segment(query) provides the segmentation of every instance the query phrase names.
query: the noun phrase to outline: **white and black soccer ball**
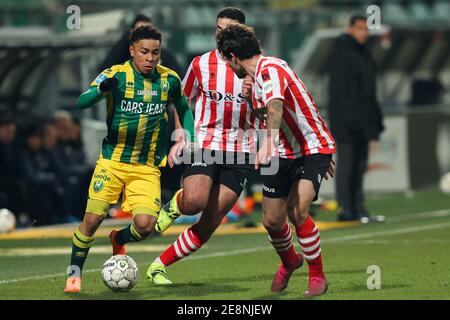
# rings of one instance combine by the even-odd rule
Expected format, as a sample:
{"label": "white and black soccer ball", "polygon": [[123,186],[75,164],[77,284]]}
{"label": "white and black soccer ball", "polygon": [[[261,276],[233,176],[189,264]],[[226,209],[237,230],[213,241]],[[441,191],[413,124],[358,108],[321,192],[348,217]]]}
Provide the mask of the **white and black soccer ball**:
{"label": "white and black soccer ball", "polygon": [[15,216],[10,210],[3,208],[4,209],[0,209],[0,233],[5,233],[10,232],[15,230],[16,226],[16,220]]}
{"label": "white and black soccer ball", "polygon": [[134,287],[137,283],[138,279],[138,268],[136,263],[131,257],[124,255],[115,255],[110,258],[103,264],[102,271],[102,279],[106,286],[110,289],[117,292],[124,292],[128,291]]}
{"label": "white and black soccer ball", "polygon": [[444,193],[450,194],[450,172],[448,172],[441,177],[440,182],[440,190]]}

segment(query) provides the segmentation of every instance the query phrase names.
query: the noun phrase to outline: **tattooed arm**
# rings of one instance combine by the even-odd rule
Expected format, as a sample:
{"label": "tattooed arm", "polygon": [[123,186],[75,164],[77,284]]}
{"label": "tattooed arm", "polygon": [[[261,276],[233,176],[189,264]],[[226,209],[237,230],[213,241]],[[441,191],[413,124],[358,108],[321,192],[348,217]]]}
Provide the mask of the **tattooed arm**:
{"label": "tattooed arm", "polygon": [[272,142],[276,142],[274,140],[277,136],[272,137],[272,133],[273,134],[280,129],[281,125],[282,118],[283,112],[283,101],[284,100],[276,98],[268,102],[267,109],[267,125],[266,127],[268,131],[267,136],[272,138]]}
{"label": "tattooed arm", "polygon": [[272,154],[272,146],[278,144],[278,132],[281,126],[282,117],[283,111],[283,100],[275,98],[267,103],[266,129],[267,129],[262,141],[261,146],[258,152],[255,163],[255,169],[258,169],[260,164],[269,164]]}

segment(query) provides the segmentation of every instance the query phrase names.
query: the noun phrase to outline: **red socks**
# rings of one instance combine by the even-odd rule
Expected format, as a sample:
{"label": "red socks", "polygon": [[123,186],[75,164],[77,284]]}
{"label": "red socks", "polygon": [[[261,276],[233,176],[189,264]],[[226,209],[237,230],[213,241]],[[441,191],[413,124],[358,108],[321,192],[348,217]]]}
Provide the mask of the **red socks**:
{"label": "red socks", "polygon": [[292,232],[287,222],[285,224],[282,230],[277,232],[269,232],[269,240],[272,244],[281,259],[283,264],[288,267],[295,264],[297,262],[298,256],[292,243]]}
{"label": "red socks", "polygon": [[159,258],[166,267],[173,263],[181,259],[198,250],[203,244],[200,239],[192,230],[192,226],[183,232],[174,243],[161,254]]}
{"label": "red socks", "polygon": [[304,223],[295,230],[297,234],[299,243],[301,248],[303,252],[303,255],[309,266],[309,272],[310,276],[324,276],[323,269],[320,244],[320,234],[318,229],[315,223],[312,218],[308,216]]}

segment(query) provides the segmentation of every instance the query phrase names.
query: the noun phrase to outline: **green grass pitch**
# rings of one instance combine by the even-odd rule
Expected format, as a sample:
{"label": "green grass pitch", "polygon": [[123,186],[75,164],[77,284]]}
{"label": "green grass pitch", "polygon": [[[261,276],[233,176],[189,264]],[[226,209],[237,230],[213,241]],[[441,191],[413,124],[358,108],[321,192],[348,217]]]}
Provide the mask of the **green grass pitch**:
{"label": "green grass pitch", "polygon": [[[105,287],[100,276],[100,267],[110,255],[106,253],[90,254],[86,264],[81,294],[71,295],[63,293],[65,281],[64,273],[69,261],[70,239],[18,240],[0,240],[0,299],[195,299],[302,299],[307,283],[307,271],[305,266],[295,272],[286,291],[281,294],[270,293],[271,281],[279,263],[278,257],[270,245],[265,234],[215,235],[201,250],[186,259],[169,267],[168,274],[174,284],[167,287],[155,287],[145,279],[145,273],[149,264],[159,253],[161,248],[170,244],[175,240],[175,236],[151,237],[142,244],[128,245],[138,250],[129,254],[137,261],[140,269],[140,278],[137,286],[127,293],[114,293]],[[371,196],[368,200],[368,206],[371,212],[387,215],[387,222],[383,224],[370,224],[321,232],[322,248],[325,270],[330,285],[327,294],[315,299],[450,299],[450,196],[436,191],[423,191],[407,198],[403,195]],[[367,279],[372,275],[367,273],[367,268],[372,265],[379,266],[381,271],[381,289],[368,290]],[[49,248],[49,254],[36,256],[31,253],[16,256],[4,254],[9,250],[18,248]],[[335,220],[335,214],[320,212],[316,220]],[[156,245],[155,251],[138,252],[140,245]],[[108,239],[100,238],[95,241],[94,246],[108,246]],[[256,212],[255,217],[262,213]]]}

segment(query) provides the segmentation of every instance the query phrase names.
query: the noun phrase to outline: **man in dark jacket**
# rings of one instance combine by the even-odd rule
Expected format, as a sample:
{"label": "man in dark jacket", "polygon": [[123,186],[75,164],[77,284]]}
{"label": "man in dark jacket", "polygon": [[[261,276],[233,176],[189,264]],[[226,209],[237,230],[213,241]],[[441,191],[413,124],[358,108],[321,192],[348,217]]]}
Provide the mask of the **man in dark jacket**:
{"label": "man in dark jacket", "polygon": [[376,99],[376,67],[375,62],[365,44],[369,35],[365,16],[353,16],[350,20],[346,33],[337,38],[331,58],[329,69],[330,73],[329,92],[329,119],[332,133],[336,140],[338,157],[336,181],[337,199],[341,210],[338,215],[338,220],[355,220],[365,217],[367,222],[368,213],[364,205],[363,182],[363,175],[367,168],[369,145],[376,144],[380,134],[383,130],[383,117],[381,109]]}
{"label": "man in dark jacket", "polygon": [[66,198],[66,191],[62,179],[63,175],[60,170],[62,166],[57,158],[56,153],[46,151],[43,146],[42,129],[38,126],[33,125],[28,127],[25,133],[25,146],[21,158],[23,176],[32,192],[30,193],[31,205],[27,210],[35,220],[35,224],[40,225],[47,225],[61,221],[65,214],[64,207],[64,202]]}
{"label": "man in dark jacket", "polygon": [[17,127],[13,115],[8,113],[2,114],[0,116],[0,208],[7,208],[16,214],[18,214],[25,211],[27,196],[27,190],[23,180],[21,179],[22,173],[20,162],[21,149],[17,137]]}

